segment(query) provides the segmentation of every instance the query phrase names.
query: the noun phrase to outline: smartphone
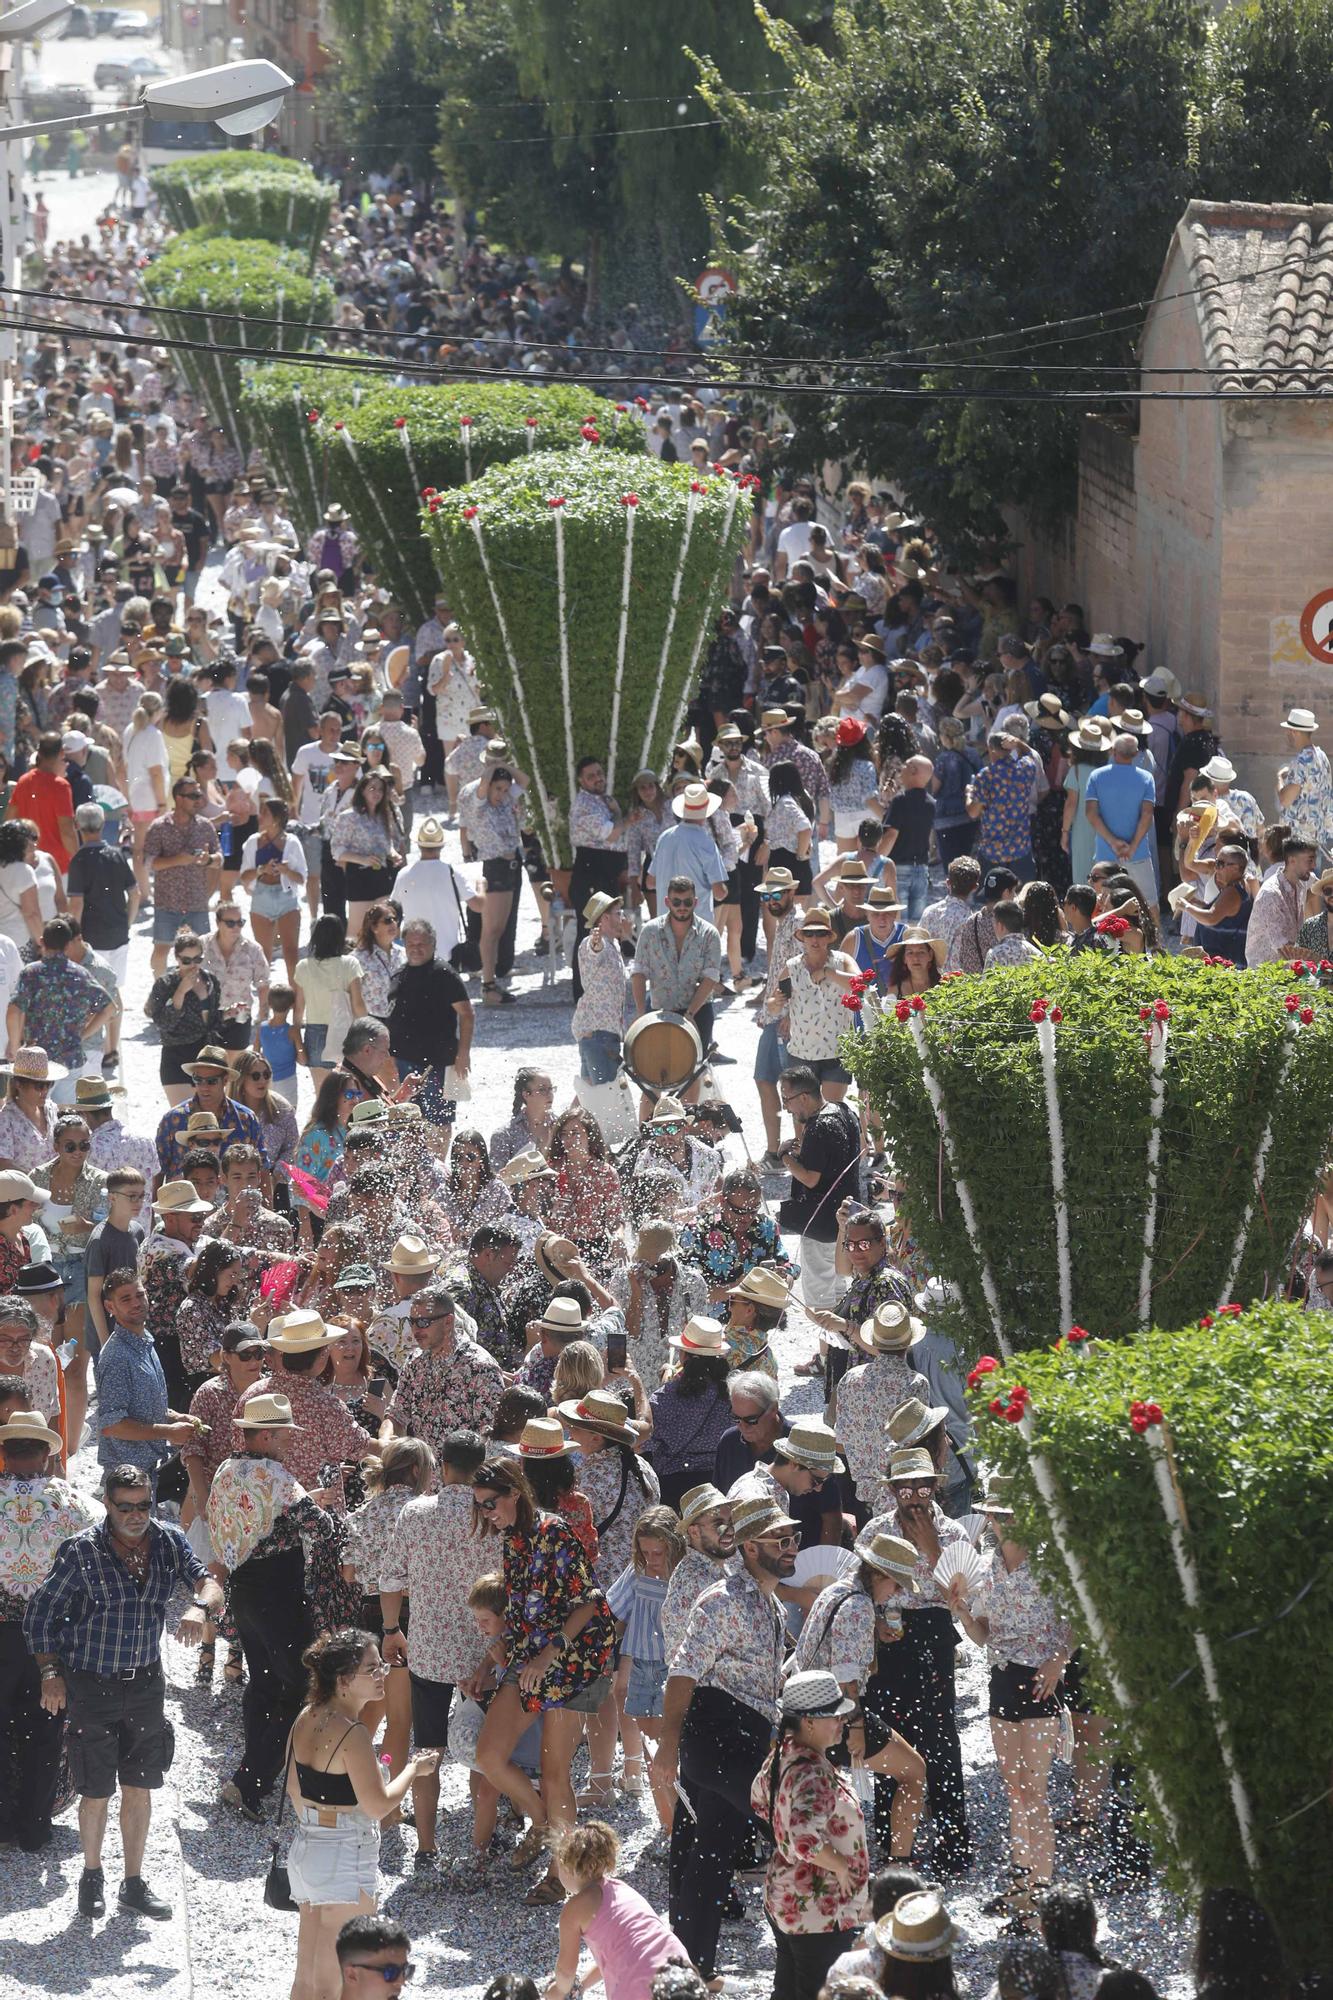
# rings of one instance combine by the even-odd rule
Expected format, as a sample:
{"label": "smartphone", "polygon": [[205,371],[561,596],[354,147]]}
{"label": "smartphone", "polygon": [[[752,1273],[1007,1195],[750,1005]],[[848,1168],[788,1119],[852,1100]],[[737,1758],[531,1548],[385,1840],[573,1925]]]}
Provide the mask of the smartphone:
{"label": "smartphone", "polygon": [[606,1362],[608,1372],[623,1370],[627,1364],[627,1336],[622,1333],[607,1333]]}
{"label": "smartphone", "polygon": [[387,1378],[380,1376],[373,1376],[369,1379],[368,1386],[369,1393],[377,1398],[383,1396],[387,1387]]}

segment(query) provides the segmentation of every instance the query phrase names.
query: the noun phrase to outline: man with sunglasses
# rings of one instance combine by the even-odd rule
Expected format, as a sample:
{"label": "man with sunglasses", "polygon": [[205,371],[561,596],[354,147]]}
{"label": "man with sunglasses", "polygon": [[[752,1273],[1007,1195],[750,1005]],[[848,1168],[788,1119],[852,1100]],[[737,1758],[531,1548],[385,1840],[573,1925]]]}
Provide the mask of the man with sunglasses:
{"label": "man with sunglasses", "polygon": [[408,1323],[417,1350],[404,1364],[379,1436],[385,1444],[396,1434],[425,1438],[439,1459],[449,1433],[467,1429],[488,1436],[505,1380],[498,1361],[459,1327],[453,1297],[446,1285],[434,1280],[412,1295]]}
{"label": "man with sunglasses", "polygon": [[654,1757],[655,1791],[668,1795],[678,1779],[689,1804],[677,1801],[671,1834],[669,1908],[671,1927],[704,1977],[713,1978],[721,1922],[733,1872],[750,1828],[750,1788],[769,1748],[779,1712],[778,1694],[785,1651],[785,1623],[775,1599],[779,1586],[794,1575],[799,1525],[766,1496],[748,1496],[733,1505],[732,1518],[741,1560],[738,1570],[704,1592],[691,1610],[683,1638],[669,1660],[660,1740]]}
{"label": "man with sunglasses", "polygon": [[164,1114],[157,1127],[156,1140],[160,1182],[178,1178],[190,1142],[187,1135],[190,1115],[207,1111],[224,1129],[223,1149],[238,1141],[256,1148],[264,1160],[262,1135],[256,1114],[227,1094],[231,1075],[228,1050],[216,1044],[205,1044],[191,1062],[181,1064],[182,1072],[192,1078],[194,1093]]}
{"label": "man with sunglasses", "polygon": [[[721,939],[716,927],[697,916],[695,885],[689,876],[673,875],[666,884],[664,913],[642,924],[631,971],[635,1019],[652,1009],[693,1019],[705,1050],[711,1045],[713,1022],[712,997],[721,984]],[[679,1094],[685,1102],[694,1102],[698,1098],[699,1080]]]}
{"label": "man with sunglasses", "polygon": [[350,1919],[339,1931],[335,1946],[342,1983],[339,2000],[380,2000],[380,1996],[399,1994],[417,1970],[409,1960],[410,1942],[407,1932],[395,1922],[381,1915],[359,1915]]}
{"label": "man with sunglasses", "polygon": [[149,1476],[129,1463],[108,1465],[102,1488],[107,1517],[61,1544],[48,1575],[30,1600],[24,1621],[25,1636],[40,1671],[42,1708],[51,1716],[66,1711],[72,1776],[80,1796],[78,1817],[84,1864],[77,1897],[81,1916],[105,1914],[102,1850],[111,1795],[119,1788],[124,1875],[118,1899],[121,1908],[159,1921],[171,1917],[171,1907],[151,1890],[141,1873],[154,1789],[159,1789],[172,1757],[172,1737],[165,1720],[160,1646],[169,1600],[182,1583],[194,1594],[175,1634],[185,1644],[199,1644],[206,1618],[220,1614],[223,1595],[177,1526],[151,1520],[152,1494]]}
{"label": "man with sunglasses", "polygon": [[218,834],[212,821],[201,816],[202,787],[196,777],[184,775],[172,784],[172,809],[149,824],[142,852],[154,885],[154,907],[152,971],[155,978],[165,970],[169,948],[179,928],[188,927],[203,937],[210,930],[208,904],[223,862]]}

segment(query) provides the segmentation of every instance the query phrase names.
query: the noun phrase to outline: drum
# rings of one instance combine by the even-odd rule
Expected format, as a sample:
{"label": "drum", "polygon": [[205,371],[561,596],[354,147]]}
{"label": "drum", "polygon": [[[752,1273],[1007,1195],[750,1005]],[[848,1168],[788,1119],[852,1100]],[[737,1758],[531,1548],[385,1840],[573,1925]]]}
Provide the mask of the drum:
{"label": "drum", "polygon": [[642,1016],[626,1031],[623,1043],[623,1060],[626,1071],[646,1089],[671,1091],[686,1087],[693,1081],[703,1061],[704,1051],[698,1030],[691,1020],[673,1013],[653,1012]]}

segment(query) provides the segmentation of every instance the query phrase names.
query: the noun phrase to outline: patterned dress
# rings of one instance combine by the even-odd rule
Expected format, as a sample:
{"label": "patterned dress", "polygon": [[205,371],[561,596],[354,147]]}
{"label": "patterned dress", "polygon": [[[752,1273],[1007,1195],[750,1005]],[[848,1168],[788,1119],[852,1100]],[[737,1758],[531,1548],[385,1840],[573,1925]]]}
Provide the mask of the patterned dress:
{"label": "patterned dress", "polygon": [[573,1641],[562,1646],[558,1657],[533,1693],[520,1692],[521,1705],[529,1714],[560,1706],[609,1672],[614,1648],[614,1621],[604,1595],[595,1583],[587,1556],[575,1533],[558,1517],[542,1514],[528,1535],[512,1529],[504,1537],[503,1578],[508,1607],[506,1615],[507,1671],[516,1671],[538,1657],[553,1639],[558,1645],[561,1626],[572,1610],[592,1602],[593,1614]]}
{"label": "patterned dress", "polygon": [[[864,1819],[858,1798],[847,1777],[828,1762],[823,1752],[788,1741],[775,1746],[756,1776],[751,1793],[751,1810],[769,1823],[775,1843],[765,1880],[765,1909],[774,1928],[786,1934],[808,1935],[859,1928],[870,1919],[870,1906],[866,1888],[869,1866]],[[811,1867],[811,1857],[827,1845],[848,1861],[849,1893],[844,1893],[836,1877]]]}

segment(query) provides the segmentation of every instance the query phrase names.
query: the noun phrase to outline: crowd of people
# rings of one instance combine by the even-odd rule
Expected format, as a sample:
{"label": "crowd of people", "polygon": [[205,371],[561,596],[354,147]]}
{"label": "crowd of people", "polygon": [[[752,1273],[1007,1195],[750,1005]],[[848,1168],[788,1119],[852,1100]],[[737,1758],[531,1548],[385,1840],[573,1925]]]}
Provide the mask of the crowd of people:
{"label": "crowd of people", "polygon": [[[171,1760],[161,1639],[169,1619],[218,1703],[240,1702],[244,1744],[215,1809],[293,1833],[270,1898],[301,1911],[293,2000],[398,1990],[409,1972],[406,1933],[376,1912],[381,1828],[410,1829],[416,1882],[455,1896],[517,1888],[553,1922],[548,2000],[571,1992],[586,1947],[614,2000],[685,2000],[714,1989],[737,1877],[762,1874],[779,2000],[960,1994],[948,1885],[976,1867],[954,1675],[960,1645],[981,1649],[1010,1847],[993,1899],[999,2000],[1151,2000],[1150,1981],[1100,1955],[1093,1901],[1145,1876],[1131,1772],[1085,1681],[1074,1631],[1034,1578],[1001,1483],[978,1466],[948,1303],[899,1213],[891,1134],[848,1098],[844,1037],[952,973],[988,978],[1043,951],[1204,951],[1240,964],[1329,949],[1331,776],[1312,713],[1286,715],[1291,752],[1268,818],[1222,751],[1205,701],[1071,605],[1019,604],[1006,576],[964,577],[889,497],[854,483],[838,522],[719,393],[648,398],[651,450],[760,477],[751,532],[669,769],[638,773],[619,802],[591,751],[577,765],[567,900],[522,816],[526,784],[446,596],[418,628],[380,584],[340,508],[299,534],[273,470],[188,390],[137,301],[136,266],[160,238],[151,207],[49,251],[46,280],[64,330],[33,341],[17,415],[38,493],[0,562],[0,955],[8,1040],[0,1147],[0,1839],[36,1855],[77,1796],[83,1918],[105,1914],[104,1831],[118,1793],[124,1910],[162,1920],[170,1906],[142,1873],[152,1802]],[[570,287],[512,266],[395,185],[346,210],[328,249],[344,328],[409,333],[433,354],[460,331],[440,276],[458,266],[475,336],[502,322],[527,373],[569,325]],[[706,1060],[675,1092],[645,1090],[624,1133],[625,1031],[650,1013],[685,1017],[709,1056],[723,1009],[750,1010],[761,1158],[750,1158],[736,1092]],[[514,1067],[505,1100],[472,1088],[473,1048],[561,949],[564,900],[574,914],[574,1094],[540,1063]],[[1286,1994],[1260,1912],[1223,1897],[1201,1913],[1200,1995]],[[651,1820],[664,1893],[650,1899],[618,1874],[618,1814]],[[468,1770],[469,1848],[445,1868],[438,1854],[442,1760]],[[128,1037],[157,1042],[160,1104],[122,1101]],[[1073,1815],[1054,1823],[1054,1759],[1073,1763]]]}

